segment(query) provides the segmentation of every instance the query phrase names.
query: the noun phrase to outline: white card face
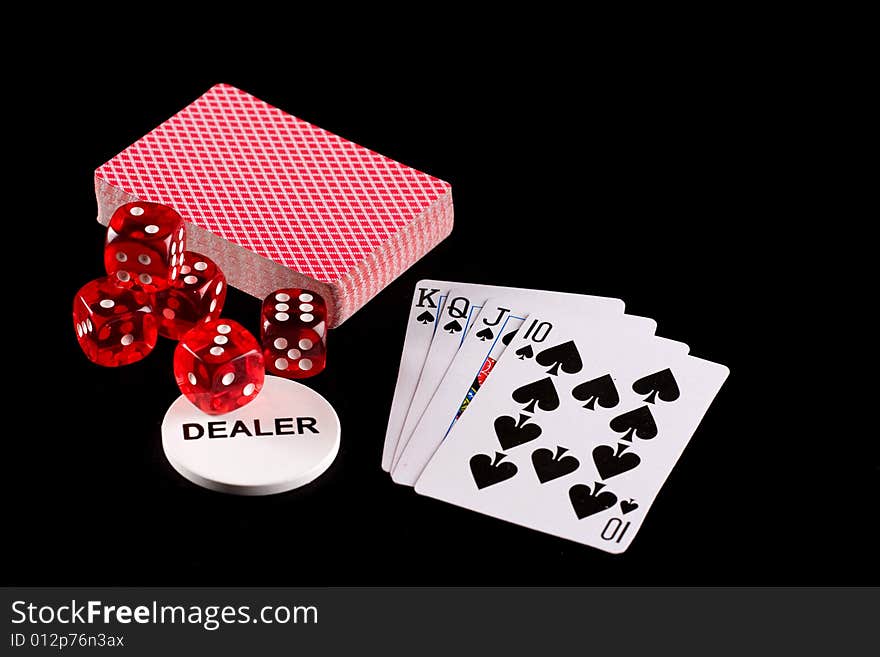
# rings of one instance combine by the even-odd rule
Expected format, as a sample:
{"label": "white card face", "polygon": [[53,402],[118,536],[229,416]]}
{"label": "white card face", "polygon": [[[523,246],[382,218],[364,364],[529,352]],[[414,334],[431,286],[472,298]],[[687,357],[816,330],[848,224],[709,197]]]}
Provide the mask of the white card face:
{"label": "white card face", "polygon": [[[503,350],[512,338],[525,316],[511,311],[511,304],[494,299],[489,299],[475,321],[476,327],[466,335],[459,350],[453,356],[452,361],[426,406],[425,410],[412,432],[408,441],[401,449],[397,460],[392,469],[392,479],[398,483],[412,486],[429,458],[442,438],[447,434],[464,403],[469,390],[473,394],[488,373]],[[502,341],[506,336],[507,342]]]}
{"label": "white card face", "polygon": [[617,554],[626,550],[637,533],[650,506],[728,374],[725,366],[684,355],[678,344],[627,335],[612,324],[546,317],[526,320],[477,395],[435,453],[416,483],[416,491],[475,511]]}
{"label": "white card face", "polygon": [[[451,429],[456,419],[471,401],[524,320],[526,314],[510,310],[518,300],[506,298],[494,298],[486,301],[473,329],[466,337],[411,435],[392,471],[392,478],[397,483],[412,486],[439,445]],[[656,327],[656,321],[647,318],[622,315],[612,317],[629,331],[652,335]],[[536,306],[558,310],[565,306],[556,300],[535,302]],[[675,342],[685,354],[687,345]]]}
{"label": "white card face", "polygon": [[465,288],[452,288],[439,321],[419,378],[396,448],[392,464],[393,472],[412,433],[454,357],[483,306],[484,297],[474,296]]}
{"label": "white card face", "polygon": [[414,430],[468,331],[471,324],[488,297],[502,294],[524,305],[542,302],[549,304],[578,309],[586,319],[610,315],[622,315],[624,306],[623,302],[617,299],[541,291],[468,284],[454,284],[438,320],[427,356],[424,361],[417,385],[410,399],[409,406],[394,449],[391,465],[392,471],[400,458]]}
{"label": "white card face", "polygon": [[421,280],[416,285],[410,310],[395,390],[388,421],[382,455],[382,468],[386,471],[390,471],[394,451],[433,336],[449,287],[448,283],[441,281]]}

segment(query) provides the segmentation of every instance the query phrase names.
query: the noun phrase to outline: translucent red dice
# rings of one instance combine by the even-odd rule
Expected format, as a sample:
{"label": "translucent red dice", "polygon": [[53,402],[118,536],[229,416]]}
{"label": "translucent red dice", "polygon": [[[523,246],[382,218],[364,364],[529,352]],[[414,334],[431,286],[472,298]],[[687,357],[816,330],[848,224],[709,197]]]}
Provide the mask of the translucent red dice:
{"label": "translucent red dice", "polygon": [[263,357],[256,338],[237,322],[222,318],[203,323],[199,323],[182,337],[175,350],[173,367],[176,381],[183,394],[196,406],[207,414],[216,415],[232,411],[248,403],[255,398],[263,385],[265,372]]}
{"label": "translucent red dice", "polygon": [[178,262],[179,274],[166,289],[158,291],[155,295],[154,310],[158,318],[160,335],[173,339],[178,340],[199,322],[210,321],[219,317],[222,312],[226,296],[226,280],[222,270],[210,259],[196,252],[186,251]]}
{"label": "translucent red dice", "polygon": [[148,295],[138,290],[119,287],[113,277],[106,277],[89,282],[76,293],[73,306],[73,321],[78,343],[89,360],[100,365],[109,367],[125,365],[139,361],[151,352],[157,342],[157,323],[152,311]]}
{"label": "translucent red dice", "polygon": [[157,203],[135,202],[120,206],[111,217],[108,228],[104,252],[105,268],[108,274],[114,277],[118,285],[126,287],[135,287],[147,292],[153,292],[167,287],[179,275],[179,267],[185,247],[185,225],[181,216],[171,208]]}
{"label": "translucent red dice", "polygon": [[269,373],[292,379],[301,379],[316,375],[325,369],[326,362],[326,344],[327,310],[324,300],[314,292],[296,288],[278,289],[263,301],[261,321],[261,339],[266,368]]}

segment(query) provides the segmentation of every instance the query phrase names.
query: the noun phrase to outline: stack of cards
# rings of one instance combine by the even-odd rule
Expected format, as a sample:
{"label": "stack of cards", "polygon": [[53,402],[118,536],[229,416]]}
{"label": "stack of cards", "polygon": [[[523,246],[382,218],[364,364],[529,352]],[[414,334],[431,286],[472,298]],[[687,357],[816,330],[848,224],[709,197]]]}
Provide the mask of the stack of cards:
{"label": "stack of cards", "polygon": [[106,225],[118,205],[138,200],[158,202],[175,208],[187,222],[188,249],[209,256],[225,273],[228,284],[261,299],[279,288],[306,288],[319,293],[328,304],[328,326],[338,326],[450,233],[453,225],[453,205],[450,185],[291,115],[235,87],[220,83],[97,169],[94,175],[99,221]]}
{"label": "stack of cards", "polygon": [[415,492],[613,553],[624,552],[634,538],[656,496],[729,373],[727,367],[690,356],[688,345],[655,336],[656,321],[626,314],[620,299],[427,280],[417,283],[411,306],[403,353],[385,439],[382,466],[397,483],[415,486]]}

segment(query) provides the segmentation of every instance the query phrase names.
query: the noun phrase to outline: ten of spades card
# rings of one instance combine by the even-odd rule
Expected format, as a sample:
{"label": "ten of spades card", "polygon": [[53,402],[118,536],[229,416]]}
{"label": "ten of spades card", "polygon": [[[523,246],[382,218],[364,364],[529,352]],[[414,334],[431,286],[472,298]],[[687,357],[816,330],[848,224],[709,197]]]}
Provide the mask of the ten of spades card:
{"label": "ten of spades card", "polygon": [[586,323],[565,315],[529,317],[498,361],[490,377],[432,457],[416,483],[416,491],[479,512],[614,553],[623,552],[630,545],[660,489],[729,373],[726,367],[686,355],[677,346],[627,333],[614,323],[600,320]]}

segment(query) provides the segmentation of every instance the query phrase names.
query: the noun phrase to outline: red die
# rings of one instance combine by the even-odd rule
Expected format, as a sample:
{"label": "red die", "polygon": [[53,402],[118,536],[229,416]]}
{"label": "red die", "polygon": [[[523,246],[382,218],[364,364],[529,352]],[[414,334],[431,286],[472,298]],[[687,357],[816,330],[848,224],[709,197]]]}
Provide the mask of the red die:
{"label": "red die", "polygon": [[108,276],[88,283],[77,292],[73,306],[73,321],[79,344],[88,358],[99,365],[111,367],[130,364],[139,361],[151,352],[157,342],[157,322],[152,312],[148,295],[138,290],[122,288],[116,285],[113,277]]}
{"label": "red die", "polygon": [[226,279],[219,267],[210,259],[196,252],[186,251],[180,261],[179,275],[167,288],[156,293],[155,298],[155,312],[159,321],[159,334],[177,341],[199,321],[207,322],[220,317],[226,297]]}
{"label": "red die", "polygon": [[266,368],[270,373],[293,379],[306,378],[320,373],[326,366],[326,328],[327,311],[325,302],[318,294],[302,289],[290,288],[275,291],[264,300],[262,310],[261,337]]}
{"label": "red die", "polygon": [[204,412],[213,415],[230,412],[250,402],[262,388],[265,374],[262,354],[257,340],[237,322],[221,318],[198,324],[183,336],[175,349],[173,369],[177,383],[183,394],[196,406]]}
{"label": "red die", "polygon": [[109,223],[104,252],[105,269],[107,273],[115,277],[119,285],[136,287],[151,292],[167,287],[170,281],[176,279],[185,246],[185,225],[180,215],[171,208],[157,203],[135,202],[120,206],[113,214]]}

